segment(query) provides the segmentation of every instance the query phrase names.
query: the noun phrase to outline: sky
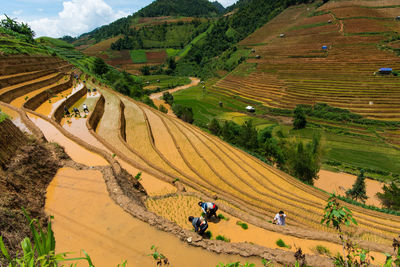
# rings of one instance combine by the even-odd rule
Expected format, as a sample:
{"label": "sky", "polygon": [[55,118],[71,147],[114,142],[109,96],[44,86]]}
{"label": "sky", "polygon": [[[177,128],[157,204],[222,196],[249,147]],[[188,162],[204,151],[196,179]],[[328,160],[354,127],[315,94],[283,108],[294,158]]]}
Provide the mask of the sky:
{"label": "sky", "polygon": [[[1,5],[0,15],[0,19],[3,19],[5,14],[12,18],[17,19],[17,21],[28,23],[35,32],[37,37],[46,36],[57,38],[65,35],[69,35],[75,37],[92,30],[100,26],[108,24],[119,18],[127,16],[150,4],[154,0],[70,0],[66,1],[60,0],[13,0],[9,1],[5,0]],[[218,0],[222,5],[226,7],[237,1],[235,0]]]}

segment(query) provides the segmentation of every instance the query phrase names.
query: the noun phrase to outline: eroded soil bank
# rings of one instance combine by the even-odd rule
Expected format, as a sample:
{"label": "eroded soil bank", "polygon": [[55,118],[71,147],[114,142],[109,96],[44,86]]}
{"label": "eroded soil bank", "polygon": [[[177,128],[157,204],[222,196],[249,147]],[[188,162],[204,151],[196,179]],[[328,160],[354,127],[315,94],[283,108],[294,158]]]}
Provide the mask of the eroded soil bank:
{"label": "eroded soil bank", "polygon": [[[44,212],[45,198],[45,194],[47,186],[53,178],[60,166],[60,161],[67,158],[63,150],[57,145],[48,143],[44,144],[34,141],[30,141],[30,143],[22,146],[19,149],[13,156],[10,163],[7,165],[5,170],[0,170],[0,235],[3,236],[3,240],[12,255],[22,252],[20,244],[23,238],[31,235],[27,221],[22,212],[22,206],[30,213],[32,217],[39,219],[43,226],[47,224],[47,216]],[[3,266],[0,258],[0,266]]]}

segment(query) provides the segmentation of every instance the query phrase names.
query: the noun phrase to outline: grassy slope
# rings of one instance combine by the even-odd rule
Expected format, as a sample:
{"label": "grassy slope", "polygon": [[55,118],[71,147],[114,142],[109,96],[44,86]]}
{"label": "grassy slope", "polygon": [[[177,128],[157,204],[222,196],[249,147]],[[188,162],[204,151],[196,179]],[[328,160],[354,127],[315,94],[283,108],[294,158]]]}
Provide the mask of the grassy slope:
{"label": "grassy slope", "polygon": [[135,63],[146,63],[147,61],[146,53],[145,50],[131,50],[130,53],[131,58],[134,64]]}
{"label": "grassy slope", "polygon": [[7,55],[10,54],[39,54],[48,55],[49,51],[44,47],[29,43],[29,42],[25,41],[23,36],[19,34],[5,29],[0,27],[0,55],[3,54]]}
{"label": "grassy slope", "polygon": [[[290,137],[298,138],[307,142],[311,140],[313,134],[319,132],[323,138],[325,154],[322,161],[335,161],[352,166],[353,168],[357,167],[375,169],[381,171],[391,172],[400,174],[400,152],[396,149],[391,147],[375,137],[363,135],[357,136],[350,136],[343,134],[335,133],[326,128],[317,128],[311,125],[302,130],[292,130],[291,126],[280,125],[279,127],[275,127],[274,132],[280,129]],[[186,90],[178,92],[174,94],[175,103],[192,107],[194,112],[195,124],[205,128],[212,118],[216,117],[219,121],[230,120],[240,124],[249,119],[253,119],[254,124],[260,129],[277,123],[270,119],[257,117],[252,117],[243,111],[247,103],[242,102],[243,99],[225,96],[211,91],[204,91],[200,85]],[[389,177],[367,172],[368,176],[376,179],[383,180]],[[223,104],[223,108],[219,107],[220,100]],[[206,83],[206,88],[210,87],[211,83]],[[323,167],[329,169],[333,168],[329,166],[325,165]],[[352,170],[345,170],[350,172]]]}

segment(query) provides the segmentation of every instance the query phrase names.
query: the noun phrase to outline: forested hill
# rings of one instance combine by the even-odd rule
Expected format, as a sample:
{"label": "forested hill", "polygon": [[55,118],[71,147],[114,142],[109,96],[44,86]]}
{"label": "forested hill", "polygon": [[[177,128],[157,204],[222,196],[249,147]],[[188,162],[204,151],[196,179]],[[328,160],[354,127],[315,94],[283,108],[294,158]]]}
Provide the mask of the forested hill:
{"label": "forested hill", "polygon": [[190,17],[209,16],[214,16],[224,12],[222,5],[217,5],[206,0],[157,0],[138,11],[136,15],[143,17],[173,16],[186,16]]}
{"label": "forested hill", "polygon": [[[217,1],[213,2],[206,0],[157,0],[133,14],[123,18],[121,18],[107,25],[98,28],[90,32],[81,35],[78,39],[81,39],[86,37],[93,38],[98,42],[105,39],[122,34],[126,35],[133,24],[142,17],[157,17],[166,16],[189,17],[214,17],[220,15],[225,12],[225,8]],[[73,42],[68,35],[62,40],[69,42]]]}

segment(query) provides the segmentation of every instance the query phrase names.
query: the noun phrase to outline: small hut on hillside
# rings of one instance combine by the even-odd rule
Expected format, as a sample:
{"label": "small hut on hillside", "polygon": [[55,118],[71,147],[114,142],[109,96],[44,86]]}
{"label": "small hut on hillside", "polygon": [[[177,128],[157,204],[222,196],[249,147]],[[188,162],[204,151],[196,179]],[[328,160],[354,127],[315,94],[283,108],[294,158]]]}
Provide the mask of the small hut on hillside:
{"label": "small hut on hillside", "polygon": [[246,109],[247,112],[254,113],[255,112],[255,108],[251,106],[247,106]]}
{"label": "small hut on hillside", "polygon": [[400,16],[398,16],[394,19],[397,21],[400,21]]}
{"label": "small hut on hillside", "polygon": [[392,74],[392,68],[380,68],[379,70],[379,74]]}
{"label": "small hut on hillside", "polygon": [[286,34],[282,33],[280,34],[280,38],[282,38],[286,36],[284,35]]}

